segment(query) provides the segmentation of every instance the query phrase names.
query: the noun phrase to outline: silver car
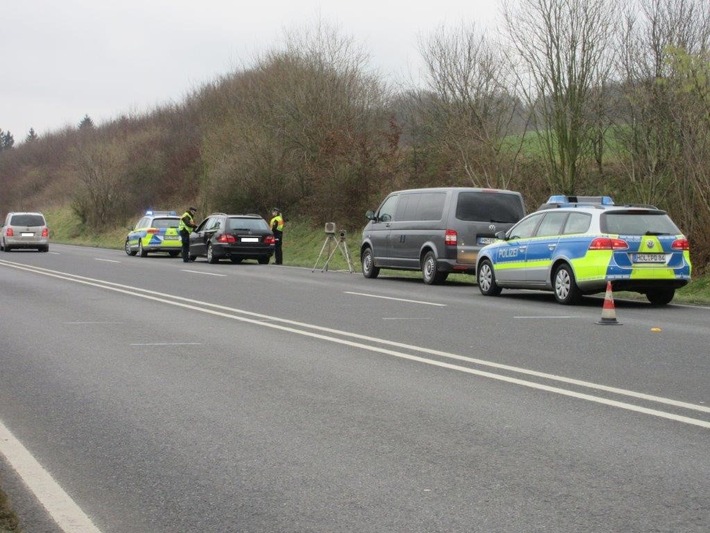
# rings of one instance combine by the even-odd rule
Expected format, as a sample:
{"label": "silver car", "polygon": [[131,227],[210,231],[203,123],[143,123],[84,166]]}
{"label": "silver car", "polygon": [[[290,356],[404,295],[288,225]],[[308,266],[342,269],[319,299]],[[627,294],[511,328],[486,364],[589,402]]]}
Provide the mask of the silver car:
{"label": "silver car", "polygon": [[4,222],[0,239],[0,249],[9,252],[14,249],[36,249],[42,252],[47,252],[49,249],[49,230],[47,226],[45,218],[42,213],[36,212],[11,212],[7,214]]}

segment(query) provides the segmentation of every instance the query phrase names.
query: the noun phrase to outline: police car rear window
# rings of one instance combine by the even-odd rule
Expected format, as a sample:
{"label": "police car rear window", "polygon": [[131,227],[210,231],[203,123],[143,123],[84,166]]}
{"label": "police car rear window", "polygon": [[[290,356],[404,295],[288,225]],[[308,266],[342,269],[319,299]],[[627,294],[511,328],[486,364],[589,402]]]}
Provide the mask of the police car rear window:
{"label": "police car rear window", "polygon": [[41,215],[33,214],[18,214],[11,217],[10,225],[21,226],[41,226],[45,225],[44,219]]}
{"label": "police car rear window", "polygon": [[521,219],[524,214],[524,210],[521,199],[518,195],[502,193],[486,192],[460,192],[456,212],[456,218],[463,221],[476,221],[506,223],[514,223]]}
{"label": "police car rear window", "polygon": [[179,224],[179,220],[176,218],[157,218],[153,220],[151,225],[155,228],[177,228]]}
{"label": "police car rear window", "polygon": [[604,233],[625,235],[644,235],[648,234],[661,235],[676,235],[682,233],[679,229],[671,220],[666,213],[659,211],[641,211],[639,212],[629,211],[603,213],[600,221],[601,229]]}

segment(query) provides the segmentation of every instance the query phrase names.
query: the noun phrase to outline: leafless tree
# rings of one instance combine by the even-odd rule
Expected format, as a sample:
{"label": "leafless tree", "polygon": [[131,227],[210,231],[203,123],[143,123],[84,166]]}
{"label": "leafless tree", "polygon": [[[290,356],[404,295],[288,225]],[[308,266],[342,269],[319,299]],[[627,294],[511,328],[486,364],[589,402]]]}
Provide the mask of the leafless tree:
{"label": "leafless tree", "polygon": [[503,59],[490,39],[473,24],[453,30],[441,27],[430,36],[420,39],[419,50],[424,62],[426,90],[418,92],[414,119],[432,147],[441,154],[453,184],[463,177],[470,185],[507,187],[515,168],[516,150],[504,146],[506,137],[514,132],[515,119],[519,117],[520,106],[509,89]]}
{"label": "leafless tree", "polygon": [[616,13],[614,0],[509,0],[504,3],[504,14],[506,33],[511,45],[510,58],[520,82],[523,96],[535,113],[537,132],[548,166],[550,187],[566,193],[574,193],[582,162],[591,154],[598,122],[594,117],[598,115],[599,89],[603,87],[611,69],[610,44],[613,36]]}

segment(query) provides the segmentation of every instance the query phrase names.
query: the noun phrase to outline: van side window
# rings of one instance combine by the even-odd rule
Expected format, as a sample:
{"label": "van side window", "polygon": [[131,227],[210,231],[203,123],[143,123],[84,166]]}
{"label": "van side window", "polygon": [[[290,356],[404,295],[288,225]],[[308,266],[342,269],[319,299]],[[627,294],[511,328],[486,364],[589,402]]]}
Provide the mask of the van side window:
{"label": "van side window", "polygon": [[395,195],[388,198],[384,201],[379,210],[377,215],[378,221],[383,222],[389,222],[396,219],[394,216],[398,198],[399,197]]}
{"label": "van side window", "polygon": [[443,212],[446,196],[446,194],[442,192],[443,193],[423,194],[418,207],[419,207],[418,218],[420,220],[442,220]]}

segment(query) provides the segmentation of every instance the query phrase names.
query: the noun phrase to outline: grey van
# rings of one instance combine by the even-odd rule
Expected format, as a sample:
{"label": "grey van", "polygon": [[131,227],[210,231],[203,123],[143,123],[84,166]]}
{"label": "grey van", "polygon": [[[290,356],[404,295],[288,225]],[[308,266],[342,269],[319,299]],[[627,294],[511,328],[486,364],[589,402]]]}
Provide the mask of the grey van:
{"label": "grey van", "polygon": [[376,211],[368,211],[366,215],[369,221],[363,230],[360,251],[363,275],[367,278],[376,278],[381,269],[421,270],[425,284],[437,284],[443,282],[451,272],[474,274],[478,252],[481,247],[494,241],[496,232],[505,231],[526,214],[521,193],[513,191],[494,189],[454,187],[438,188],[411,189],[393,192],[387,196]]}
{"label": "grey van", "polygon": [[45,218],[42,213],[36,212],[12,212],[7,214],[0,234],[0,249],[9,252],[13,249],[36,249],[42,252],[47,252],[49,249],[49,230],[47,226]]}

